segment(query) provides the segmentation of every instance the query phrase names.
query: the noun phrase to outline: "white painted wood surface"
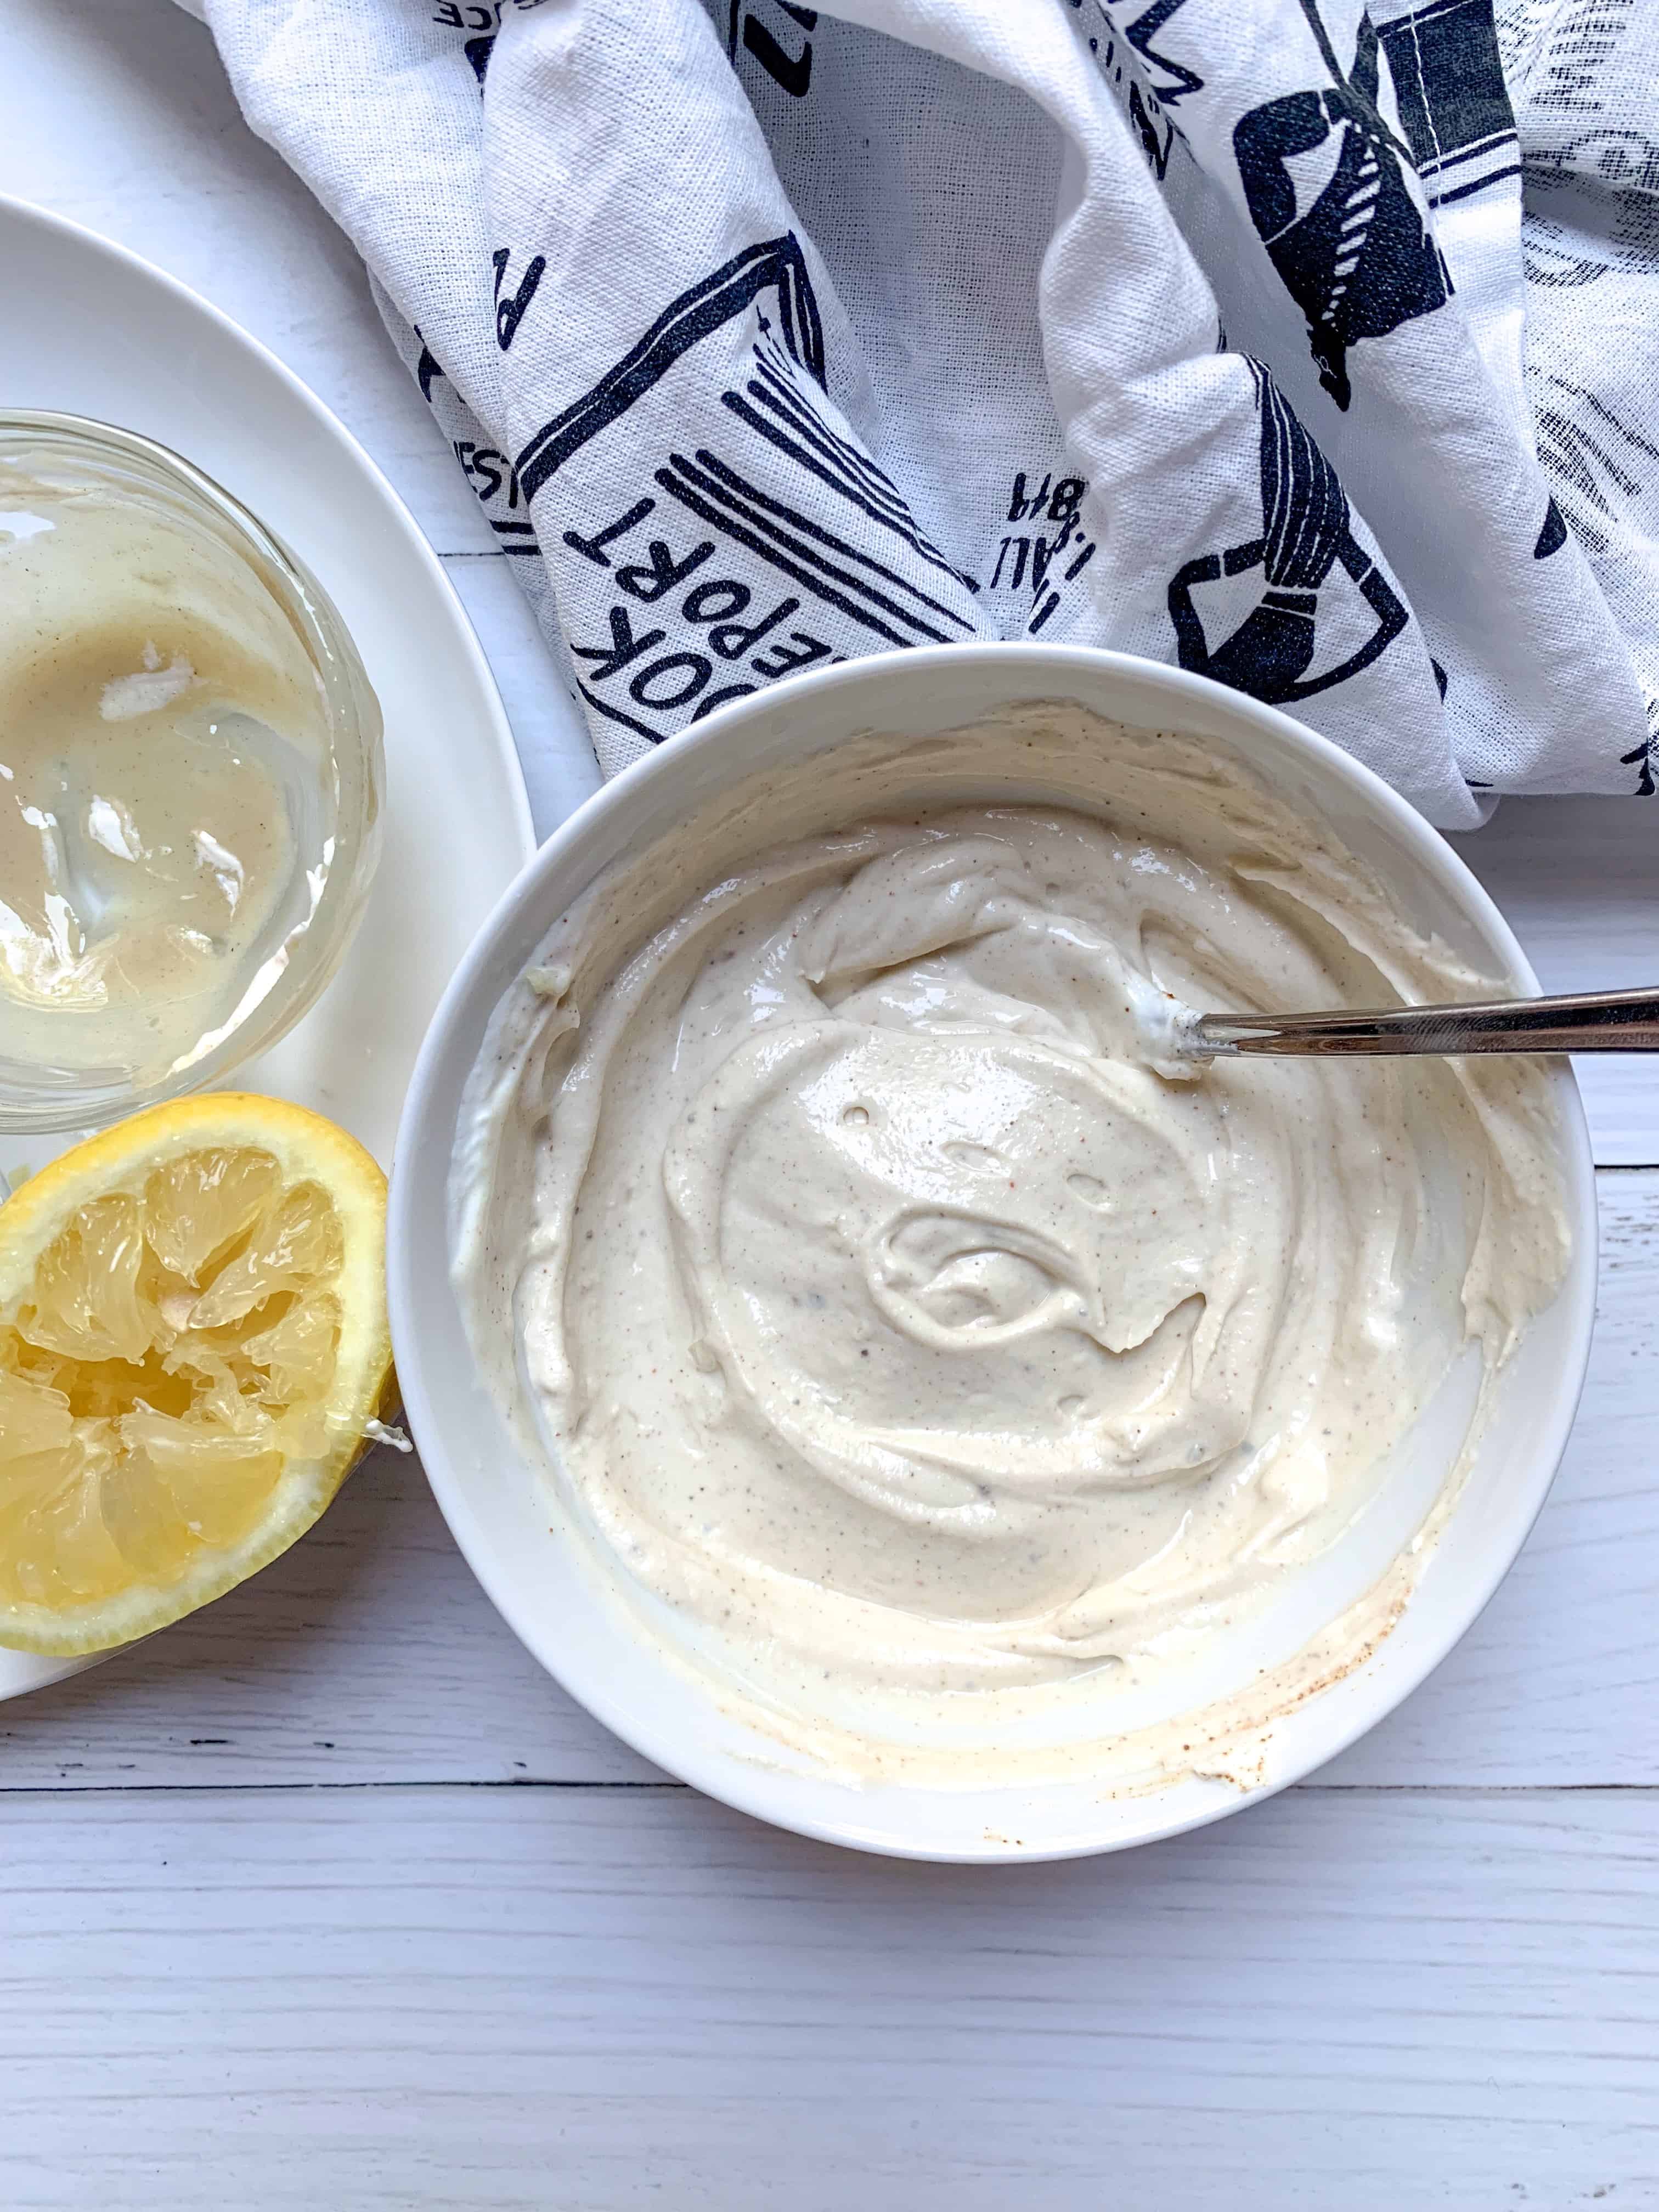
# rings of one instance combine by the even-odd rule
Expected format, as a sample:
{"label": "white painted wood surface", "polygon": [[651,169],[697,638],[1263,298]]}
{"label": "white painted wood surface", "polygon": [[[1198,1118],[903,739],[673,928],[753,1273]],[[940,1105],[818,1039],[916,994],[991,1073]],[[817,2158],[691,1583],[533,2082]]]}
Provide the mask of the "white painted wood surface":
{"label": "white painted wood surface", "polygon": [[[1659,1082],[1635,1060],[1585,1067],[1604,1211],[1602,1316],[1584,1407],[1556,1491],[1518,1567],[1461,1650],[1393,1720],[1307,1786],[1217,1829],[1115,1861],[1000,1872],[884,1865],[779,1837],[666,1784],[564,1699],[517,1647],[469,1577],[410,1463],[380,1454],[311,1538],[245,1589],[129,1656],[0,1712],[0,2207],[181,2208],[714,2208],[714,2212],[1086,2212],[1659,2206]],[[542,646],[463,483],[380,334],[350,249],[235,113],[205,33],[163,0],[0,0],[0,188],[43,201],[154,258],[256,331],[335,406],[393,479],[447,561],[498,672],[545,829],[594,782]],[[1571,799],[1512,805],[1463,848],[1555,988],[1656,980],[1659,810]]]}
{"label": "white painted wood surface", "polygon": [[[656,1775],[551,1684],[501,1622],[456,1553],[415,1462],[383,1452],[368,1464],[313,1534],[253,1582],[143,1648],[0,1710],[0,1788],[521,1782],[605,1783]],[[1364,1785],[1526,1787],[1659,1784],[1659,1172],[1603,1176],[1602,1310],[1583,1412],[1552,1496],[1517,1566],[1462,1646],[1408,1703],[1320,1778]]]}
{"label": "white painted wood surface", "polygon": [[1651,1910],[1659,1809],[1648,1794],[1304,1792],[1278,1800],[1220,1832],[1092,1863],[1004,1872],[866,1861],[769,1832],[684,1792],[414,1790],[30,1801],[7,1808],[15,1891],[6,1969],[18,1992],[0,2025],[12,2153],[9,2209],[111,2203],[338,2212],[370,2203],[538,2212],[596,2206],[725,2212],[1237,2212],[1237,2207],[1496,2208],[1641,2205],[1659,2154],[1650,2093],[1659,1985],[1631,1935]]}

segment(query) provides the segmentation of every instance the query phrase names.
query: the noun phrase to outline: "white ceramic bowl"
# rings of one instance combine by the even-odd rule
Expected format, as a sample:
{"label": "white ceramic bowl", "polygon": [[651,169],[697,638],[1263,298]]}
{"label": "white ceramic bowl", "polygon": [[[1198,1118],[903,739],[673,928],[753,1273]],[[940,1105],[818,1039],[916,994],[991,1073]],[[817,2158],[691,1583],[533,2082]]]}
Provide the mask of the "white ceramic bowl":
{"label": "white ceramic bowl", "polygon": [[[1577,1087],[1565,1061],[1555,1073],[1575,1254],[1563,1288],[1500,1376],[1497,1407],[1455,1507],[1400,1623],[1366,1661],[1276,1723],[1261,1780],[1252,1790],[1192,1776],[1152,1794],[1110,1798],[1075,1782],[1002,1790],[862,1790],[780,1770],[765,1746],[690,1674],[668,1668],[597,1594],[550,1520],[548,1501],[475,1374],[449,1275],[445,1190],[461,1092],[492,1012],[551,924],[611,861],[638,851],[750,775],[870,730],[920,736],[955,729],[1021,702],[1068,699],[1120,720],[1230,740],[1285,797],[1310,805],[1379,873],[1407,916],[1520,994],[1536,994],[1536,981],[1507,925],[1462,863],[1412,808],[1354,760],[1285,715],[1193,675],[1118,654],[1060,647],[991,644],[878,656],[778,684],[722,709],[615,779],[551,836],[499,903],[441,1004],[411,1082],[397,1147],[388,1237],[392,1329],[407,1414],[436,1498],[465,1555],[503,1616],[537,1658],[599,1719],[650,1759],[734,1807],[806,1834],[865,1849],[938,1860],[1044,1859],[1119,1848],[1202,1824],[1294,1782],[1350,1744],[1415,1689],[1474,1621],[1513,1562],[1541,1505],[1565,1443],[1583,1378],[1594,1305],[1596,1239],[1593,1169]],[[1008,798],[1042,796],[1021,790],[1012,750]]]}

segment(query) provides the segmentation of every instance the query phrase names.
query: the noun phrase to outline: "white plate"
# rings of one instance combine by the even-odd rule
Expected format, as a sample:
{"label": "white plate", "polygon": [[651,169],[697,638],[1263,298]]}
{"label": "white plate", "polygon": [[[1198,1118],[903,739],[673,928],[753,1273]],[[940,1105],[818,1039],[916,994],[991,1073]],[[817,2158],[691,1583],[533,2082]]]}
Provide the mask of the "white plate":
{"label": "white plate", "polygon": [[[130,252],[65,220],[0,194],[0,298],[34,307],[0,317],[0,404],[81,413],[144,433],[185,455],[240,499],[316,572],[354,636],[385,714],[387,798],[383,855],[366,916],[339,973],[317,1006],[278,1047],[235,1075],[237,1085],[293,1098],[347,1126],[386,1164],[415,1055],[435,1005],[472,936],[536,843],[509,726],[480,647],[435,556],[378,468],[326,408],[265,349],[189,289]],[[57,1680],[89,1662],[38,1658],[0,1649],[0,1699]],[[16,1139],[0,1168],[42,1164],[60,1145]]]}

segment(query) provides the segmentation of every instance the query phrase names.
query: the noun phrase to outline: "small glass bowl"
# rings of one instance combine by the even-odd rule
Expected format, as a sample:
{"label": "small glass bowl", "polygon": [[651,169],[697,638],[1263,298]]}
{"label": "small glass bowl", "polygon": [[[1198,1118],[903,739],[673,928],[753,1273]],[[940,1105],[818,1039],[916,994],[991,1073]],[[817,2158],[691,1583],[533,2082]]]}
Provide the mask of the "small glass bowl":
{"label": "small glass bowl", "polygon": [[325,808],[331,817],[325,878],[307,926],[288,939],[286,962],[262,996],[246,1004],[209,1048],[154,1081],[111,1082],[98,1073],[27,1065],[5,1053],[3,1000],[0,998],[0,1136],[91,1129],[173,1097],[222,1084],[235,1068],[271,1047],[312,1007],[337,971],[361,918],[379,860],[384,778],[381,713],[350,635],[315,576],[252,514],[195,465],[153,440],[114,426],[66,414],[0,409],[0,491],[8,464],[21,464],[36,476],[110,490],[222,549],[247,570],[297,636],[319,683],[327,735]]}

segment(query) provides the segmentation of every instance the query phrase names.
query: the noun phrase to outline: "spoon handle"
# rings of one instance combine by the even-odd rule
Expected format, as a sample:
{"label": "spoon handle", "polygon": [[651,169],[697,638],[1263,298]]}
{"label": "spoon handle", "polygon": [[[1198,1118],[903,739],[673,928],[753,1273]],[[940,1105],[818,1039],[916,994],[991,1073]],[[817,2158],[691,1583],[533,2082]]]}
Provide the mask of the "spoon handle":
{"label": "spoon handle", "polygon": [[1279,1016],[1226,1013],[1201,1014],[1191,1025],[1189,1048],[1203,1056],[1257,1054],[1281,1055],[1389,1055],[1659,1051],[1659,987],[1640,989],[1459,1004],[1310,1012]]}

